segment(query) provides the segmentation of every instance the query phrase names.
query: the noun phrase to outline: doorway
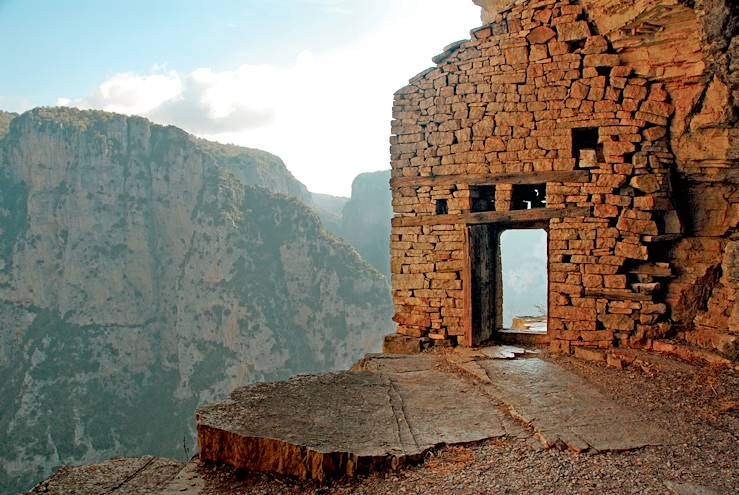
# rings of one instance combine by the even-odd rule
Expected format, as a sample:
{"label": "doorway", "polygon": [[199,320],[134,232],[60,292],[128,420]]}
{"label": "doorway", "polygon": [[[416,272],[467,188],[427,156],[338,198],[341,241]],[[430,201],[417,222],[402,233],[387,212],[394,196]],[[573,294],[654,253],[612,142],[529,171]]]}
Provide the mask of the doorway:
{"label": "doorway", "polygon": [[479,225],[469,225],[466,231],[469,256],[466,271],[465,297],[466,305],[466,346],[477,346],[494,339],[512,334],[547,335],[548,294],[548,233],[542,224],[505,225],[483,224]]}
{"label": "doorway", "polygon": [[543,334],[547,334],[548,292],[547,232],[542,229],[508,229],[500,234],[500,247],[502,271],[502,304],[503,314],[501,330],[509,332]]}

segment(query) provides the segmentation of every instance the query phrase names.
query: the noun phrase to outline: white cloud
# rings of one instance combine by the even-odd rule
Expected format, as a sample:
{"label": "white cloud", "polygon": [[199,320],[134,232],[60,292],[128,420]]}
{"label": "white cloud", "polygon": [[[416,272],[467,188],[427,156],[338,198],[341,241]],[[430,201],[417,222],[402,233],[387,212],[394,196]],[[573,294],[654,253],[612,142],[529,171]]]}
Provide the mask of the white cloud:
{"label": "white cloud", "polygon": [[[264,149],[282,157],[292,172],[313,191],[349,195],[352,178],[362,172],[389,168],[388,140],[390,125],[393,93],[417,73],[431,65],[430,58],[451,42],[467,36],[469,29],[479,24],[479,10],[467,0],[404,0],[393,4],[394,10],[374,33],[347,46],[342,46],[325,53],[303,52],[291,65],[284,67],[245,64],[232,70],[218,71],[203,67],[186,74],[154,71],[147,75],[119,74],[102,83],[94,93],[85,98],[59,103],[146,116],[157,122],[173,124],[206,138]],[[328,8],[343,8],[344,0],[304,0]]]}
{"label": "white cloud", "polygon": [[[94,93],[82,100],[71,100],[69,104],[85,108],[97,108],[113,112],[136,114],[148,114],[170,100],[179,98],[182,94],[183,84],[179,75],[173,72],[166,74],[153,74],[144,76],[128,73],[118,74],[100,84]],[[59,103],[65,99],[60,99]]]}

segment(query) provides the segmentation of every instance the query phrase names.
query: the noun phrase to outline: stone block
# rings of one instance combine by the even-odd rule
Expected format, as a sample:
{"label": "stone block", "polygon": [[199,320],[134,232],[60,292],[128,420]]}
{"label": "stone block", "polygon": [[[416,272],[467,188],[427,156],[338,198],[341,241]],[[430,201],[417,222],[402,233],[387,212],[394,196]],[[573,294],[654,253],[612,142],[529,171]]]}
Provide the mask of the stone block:
{"label": "stone block", "polygon": [[537,95],[538,100],[543,101],[560,100],[564,101],[568,95],[568,91],[566,87],[562,86],[547,86],[538,90]]}
{"label": "stone block", "polygon": [[383,347],[383,354],[394,354],[407,355],[420,353],[422,350],[422,339],[396,334],[384,336]]}
{"label": "stone block", "polygon": [[605,352],[587,347],[577,346],[574,349],[574,353],[575,357],[581,359],[594,362],[606,362]]}
{"label": "stone block", "polygon": [[640,175],[634,177],[630,180],[630,184],[633,188],[643,192],[647,194],[651,194],[656,192],[661,189],[660,181],[653,175]]}
{"label": "stone block", "polygon": [[606,155],[623,155],[627,153],[632,153],[636,151],[636,148],[634,144],[629,142],[615,141],[611,141],[603,143],[603,153]]}
{"label": "stone block", "polygon": [[616,255],[631,259],[642,260],[646,261],[649,257],[647,247],[640,245],[622,242],[618,242],[616,246],[615,251]]}
{"label": "stone block", "polygon": [[508,65],[527,64],[529,60],[529,54],[528,47],[524,46],[515,47],[507,48],[504,50],[505,60]]}
{"label": "stone block", "polygon": [[550,28],[546,26],[539,26],[531,31],[527,37],[528,43],[534,44],[545,43],[551,39],[556,35],[555,31]]}
{"label": "stone block", "polygon": [[619,209],[617,206],[605,204],[599,204],[594,207],[594,216],[600,218],[613,218],[619,216]]}
{"label": "stone block", "polygon": [[591,55],[587,55],[584,57],[583,64],[586,67],[612,67],[616,66],[620,64],[620,57],[616,54],[595,54]]}
{"label": "stone block", "polygon": [[640,111],[655,115],[662,117],[669,117],[673,111],[673,107],[668,103],[650,100],[646,100],[640,107]]}
{"label": "stone block", "polygon": [[655,127],[651,127],[643,131],[643,136],[649,141],[656,141],[664,137],[667,133],[666,128],[661,126],[657,126]]}
{"label": "stone block", "polygon": [[549,54],[547,46],[543,44],[531,45],[530,57],[530,61],[534,62],[542,60],[548,58]]}
{"label": "stone block", "polygon": [[598,319],[604,325],[606,329],[614,331],[619,331],[632,332],[635,326],[635,322],[629,315],[615,314],[600,315]]}
{"label": "stone block", "polygon": [[627,280],[625,275],[608,275],[604,277],[604,284],[606,288],[610,288],[621,289],[626,288]]}
{"label": "stone block", "polygon": [[558,34],[558,40],[566,42],[582,40],[588,38],[591,34],[588,24],[584,21],[577,21],[575,22],[558,24],[556,27]]}
{"label": "stone block", "polygon": [[424,274],[400,274],[393,277],[392,282],[392,286],[394,290],[403,290],[422,289],[426,287],[427,283]]}

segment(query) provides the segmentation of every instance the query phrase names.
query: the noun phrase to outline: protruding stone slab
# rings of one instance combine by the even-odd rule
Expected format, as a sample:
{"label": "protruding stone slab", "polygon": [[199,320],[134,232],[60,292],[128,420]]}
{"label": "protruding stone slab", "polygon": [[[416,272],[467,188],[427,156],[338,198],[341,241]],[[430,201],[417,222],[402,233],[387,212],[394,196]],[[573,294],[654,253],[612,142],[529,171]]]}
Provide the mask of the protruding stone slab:
{"label": "protruding stone slab", "polygon": [[200,459],[206,462],[224,462],[236,468],[287,475],[303,480],[313,479],[323,483],[339,477],[349,477],[399,466],[422,459],[425,452],[437,446],[473,442],[505,435],[504,419],[492,400],[480,392],[474,384],[463,377],[434,369],[439,361],[428,356],[407,357],[389,356],[366,360],[365,367],[374,371],[354,371],[313,376],[300,376],[286,382],[260,384],[235,390],[228,402],[199,409],[197,416]]}
{"label": "protruding stone slab", "polygon": [[[577,452],[588,450],[628,450],[651,445],[665,445],[670,442],[650,421],[610,399],[587,380],[549,361],[535,357],[529,350],[510,346],[476,349],[460,349],[439,354],[427,353],[412,355],[369,355],[347,372],[297,377],[287,382],[260,384],[235,390],[228,402],[199,409],[197,416],[201,461],[226,463],[236,468],[286,475],[302,480],[312,479],[324,483],[336,478],[356,476],[420,461],[428,450],[441,445],[463,444],[508,435],[533,435],[546,447],[568,448]],[[529,425],[526,431],[513,418]]]}

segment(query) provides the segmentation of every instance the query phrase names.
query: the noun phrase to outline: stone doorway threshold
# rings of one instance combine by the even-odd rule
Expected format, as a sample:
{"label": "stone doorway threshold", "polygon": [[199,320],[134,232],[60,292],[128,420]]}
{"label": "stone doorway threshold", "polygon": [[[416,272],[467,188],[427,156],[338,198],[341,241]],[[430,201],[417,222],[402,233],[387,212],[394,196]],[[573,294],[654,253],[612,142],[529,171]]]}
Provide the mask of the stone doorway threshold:
{"label": "stone doorway threshold", "polygon": [[322,483],[422,461],[425,454],[435,448],[513,436],[528,438],[535,447],[569,449],[576,451],[621,451],[671,443],[669,437],[644,418],[610,399],[588,381],[518,346],[495,346],[476,350],[462,349],[414,355],[368,355],[350,371],[297,377],[284,382],[253,385],[235,390],[227,402],[201,408],[196,414],[201,462],[224,463],[239,469],[271,473]]}

